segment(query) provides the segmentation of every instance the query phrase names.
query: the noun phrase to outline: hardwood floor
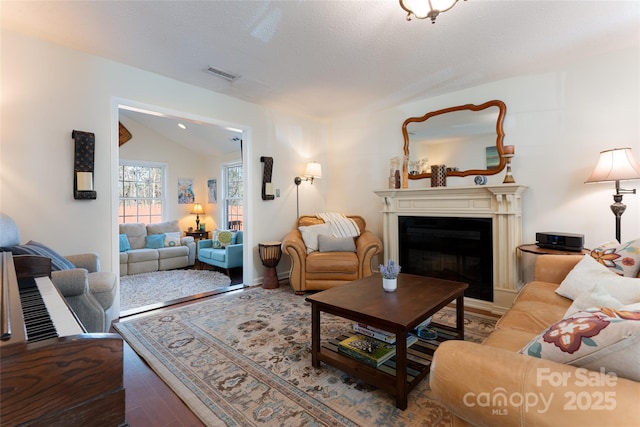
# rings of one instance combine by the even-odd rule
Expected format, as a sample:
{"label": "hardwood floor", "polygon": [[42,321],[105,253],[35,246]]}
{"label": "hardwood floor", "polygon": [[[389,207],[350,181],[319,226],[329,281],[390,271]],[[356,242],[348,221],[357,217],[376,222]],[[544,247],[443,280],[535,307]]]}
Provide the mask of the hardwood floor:
{"label": "hardwood floor", "polygon": [[[205,426],[199,419],[170,388],[167,384],[163,382],[138,354],[124,341],[123,353],[124,365],[124,384],[126,396],[126,419],[131,427],[182,427]],[[232,284],[242,284],[242,268],[237,271],[232,270]],[[123,318],[122,321],[155,313],[166,309],[165,308]],[[195,301],[187,301],[170,307],[187,305]],[[206,298],[215,298],[220,295],[214,295]],[[236,290],[235,293],[243,290]]]}
{"label": "hardwood floor", "polygon": [[125,341],[124,346],[124,384],[126,396],[126,419],[131,427],[172,427],[205,426],[181,400],[151,369],[133,350]]}

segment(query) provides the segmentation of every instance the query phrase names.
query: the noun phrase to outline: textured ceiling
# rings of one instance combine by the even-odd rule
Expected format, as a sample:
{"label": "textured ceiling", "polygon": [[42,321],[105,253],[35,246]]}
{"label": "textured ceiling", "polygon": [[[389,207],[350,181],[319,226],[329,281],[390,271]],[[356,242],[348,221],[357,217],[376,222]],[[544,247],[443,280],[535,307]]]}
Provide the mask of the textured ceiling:
{"label": "textured ceiling", "polygon": [[[451,10],[438,17],[436,24],[420,20],[405,21],[405,14],[396,0],[366,1],[1,1],[3,27],[219,92],[268,106],[277,106],[320,118],[326,118],[359,110],[380,108],[513,76],[552,70],[562,63],[630,46],[638,46],[640,39],[640,3],[636,1],[461,1]],[[240,79],[230,83],[206,72],[209,65],[240,75]]]}

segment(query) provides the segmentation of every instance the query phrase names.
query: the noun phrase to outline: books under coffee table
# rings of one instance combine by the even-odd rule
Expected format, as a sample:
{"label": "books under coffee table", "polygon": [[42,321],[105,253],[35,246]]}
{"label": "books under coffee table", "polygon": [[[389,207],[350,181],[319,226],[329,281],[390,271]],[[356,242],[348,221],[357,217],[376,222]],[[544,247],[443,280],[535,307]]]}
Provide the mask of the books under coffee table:
{"label": "books under coffee table", "polygon": [[[372,366],[378,367],[396,355],[396,345],[388,343],[363,335],[355,335],[339,342],[337,347],[339,352],[347,355],[357,360]],[[407,347],[413,344],[417,341],[417,337],[410,335],[407,339]]]}
{"label": "books under coffee table", "polygon": [[[398,409],[406,409],[408,400],[406,395],[429,373],[430,363],[429,358],[437,347],[438,341],[429,342],[420,340],[407,349],[407,335],[409,331],[427,319],[452,301],[456,301],[456,328],[450,328],[451,337],[455,339],[464,339],[464,290],[469,286],[464,283],[402,273],[398,277],[397,291],[391,293],[383,291],[381,275],[377,274],[308,296],[305,300],[311,303],[312,317],[312,367],[319,368],[325,362],[343,371],[395,396]],[[332,314],[391,333],[396,336],[395,355],[379,366],[373,366],[339,351],[339,343],[350,336],[332,337],[321,341],[320,330],[320,312]],[[438,332],[438,340],[442,339]]]}

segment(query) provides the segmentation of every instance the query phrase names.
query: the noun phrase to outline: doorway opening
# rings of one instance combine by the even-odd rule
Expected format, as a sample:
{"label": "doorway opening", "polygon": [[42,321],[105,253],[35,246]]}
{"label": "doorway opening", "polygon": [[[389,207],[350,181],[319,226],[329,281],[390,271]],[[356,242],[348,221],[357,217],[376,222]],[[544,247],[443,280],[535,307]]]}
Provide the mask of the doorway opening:
{"label": "doorway opening", "polygon": [[[213,238],[216,229],[229,229],[229,221],[241,221],[241,229],[247,228],[243,217],[247,212],[245,193],[245,179],[236,183],[240,186],[234,202],[237,207],[235,217],[229,219],[225,201],[211,198],[211,182],[223,182],[224,165],[234,163],[241,178],[245,176],[246,154],[241,145],[249,140],[244,134],[247,130],[241,126],[219,122],[213,119],[193,116],[127,101],[116,103],[116,118],[121,138],[125,128],[125,143],[120,142],[115,151],[117,164],[111,171],[117,171],[114,186],[114,204],[112,224],[117,231],[113,235],[119,236],[120,219],[129,217],[134,211],[137,218],[155,218],[153,222],[179,220],[181,238],[197,217],[191,214],[195,202],[204,206],[204,214],[199,217],[209,233],[200,238]],[[159,183],[149,181],[141,168],[139,177],[137,169],[123,168],[121,164],[165,164],[166,170]],[[220,291],[232,290],[251,282],[251,273],[240,267],[229,274],[231,283]],[[207,291],[175,298],[170,301],[150,301],[142,307],[159,307],[207,296]],[[178,180],[191,186],[187,194],[193,194],[193,199],[183,198],[184,194],[179,188]],[[252,254],[243,248],[243,265],[252,265]],[[126,169],[134,179],[125,186],[121,174]],[[162,203],[161,217],[156,218],[153,208]],[[194,264],[180,269],[194,269],[200,266],[196,256]],[[213,193],[217,194],[217,186]]]}

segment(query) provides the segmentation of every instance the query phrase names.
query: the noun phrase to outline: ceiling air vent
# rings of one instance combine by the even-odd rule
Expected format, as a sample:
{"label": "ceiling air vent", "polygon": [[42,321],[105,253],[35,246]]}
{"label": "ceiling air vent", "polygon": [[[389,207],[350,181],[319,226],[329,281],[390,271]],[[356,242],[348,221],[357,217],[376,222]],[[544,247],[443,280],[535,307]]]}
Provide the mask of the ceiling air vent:
{"label": "ceiling air vent", "polygon": [[207,69],[208,72],[230,82],[237,80],[240,76],[236,74],[232,73],[213,67],[209,66]]}

